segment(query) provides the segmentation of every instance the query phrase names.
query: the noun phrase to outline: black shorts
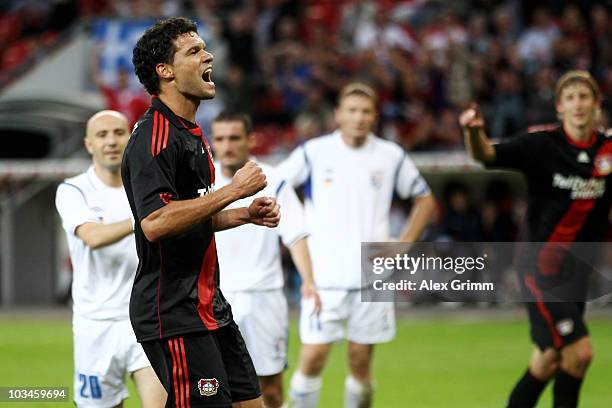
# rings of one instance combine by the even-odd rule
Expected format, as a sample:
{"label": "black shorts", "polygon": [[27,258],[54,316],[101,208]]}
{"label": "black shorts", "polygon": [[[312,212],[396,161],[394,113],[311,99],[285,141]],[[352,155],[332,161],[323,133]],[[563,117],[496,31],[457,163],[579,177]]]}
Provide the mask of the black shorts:
{"label": "black shorts", "polygon": [[530,332],[533,342],[543,351],[548,348],[552,347],[559,350],[583,337],[588,336],[588,330],[584,321],[585,302],[545,302],[541,301],[527,303],[528,312],[530,324]]}
{"label": "black shorts", "polygon": [[142,346],[152,366],[168,394],[167,407],[185,408],[192,407],[231,407],[232,402],[239,402],[257,398],[261,395],[257,375],[243,339],[236,324],[233,321],[228,325],[211,332],[188,334],[179,337],[143,342]]}
{"label": "black shorts", "polygon": [[[523,274],[523,289],[526,296],[530,328],[531,339],[542,351],[551,347],[559,350],[583,337],[588,336],[588,331],[584,319],[586,278],[582,274],[573,280],[573,288],[567,289],[566,280],[556,276],[547,277],[534,273]],[[565,298],[565,301],[558,301]]]}

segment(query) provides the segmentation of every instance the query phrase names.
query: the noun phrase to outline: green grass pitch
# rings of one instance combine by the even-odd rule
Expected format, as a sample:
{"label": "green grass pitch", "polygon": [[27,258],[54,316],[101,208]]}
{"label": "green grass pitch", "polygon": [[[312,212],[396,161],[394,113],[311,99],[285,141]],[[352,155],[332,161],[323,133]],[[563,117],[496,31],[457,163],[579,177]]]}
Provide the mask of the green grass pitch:
{"label": "green grass pitch", "polygon": [[[395,341],[378,347],[375,352],[375,373],[377,382],[374,406],[378,408],[433,407],[473,408],[502,407],[513,383],[524,370],[530,351],[526,322],[522,319],[491,320],[491,315],[487,319],[471,320],[451,318],[421,319],[399,318],[398,323],[398,334]],[[44,320],[0,317],[0,386],[72,386],[72,343],[69,317]],[[612,407],[612,312],[609,318],[599,316],[589,320],[595,351],[595,360],[583,387],[581,406],[591,408]],[[321,407],[342,407],[343,386],[346,370],[344,343],[335,347],[325,371],[321,402]],[[0,407],[73,407],[72,403],[0,403]],[[290,343],[290,373],[295,366],[298,347],[296,325],[292,324]],[[123,404],[126,408],[139,406],[133,387],[129,387],[132,396]],[[540,401],[539,407],[551,407],[550,385]]]}

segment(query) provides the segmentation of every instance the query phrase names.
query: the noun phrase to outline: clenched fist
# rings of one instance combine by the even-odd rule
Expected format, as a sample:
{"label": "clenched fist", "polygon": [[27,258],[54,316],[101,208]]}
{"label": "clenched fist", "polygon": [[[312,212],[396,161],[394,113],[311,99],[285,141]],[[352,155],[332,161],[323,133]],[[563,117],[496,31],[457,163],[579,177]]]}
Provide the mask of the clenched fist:
{"label": "clenched fist", "polygon": [[266,177],[261,168],[253,161],[248,161],[245,165],[234,174],[231,184],[238,190],[241,198],[249,197],[266,187],[267,184]]}
{"label": "clenched fist", "polygon": [[278,226],[280,219],[280,207],[274,198],[266,197],[261,197],[254,199],[248,208],[250,222],[257,225],[265,226],[271,228]]}
{"label": "clenched fist", "polygon": [[462,112],[459,116],[459,122],[461,126],[464,130],[472,131],[482,129],[484,126],[484,120],[478,106],[479,105],[472,103],[469,108]]}

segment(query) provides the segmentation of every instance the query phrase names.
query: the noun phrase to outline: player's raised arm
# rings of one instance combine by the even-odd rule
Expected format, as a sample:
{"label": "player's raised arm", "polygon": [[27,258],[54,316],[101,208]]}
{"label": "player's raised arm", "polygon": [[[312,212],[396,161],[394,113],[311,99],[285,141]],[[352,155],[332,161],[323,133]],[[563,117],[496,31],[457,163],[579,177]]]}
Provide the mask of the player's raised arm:
{"label": "player's raised arm", "polygon": [[494,162],[496,154],[491,142],[486,134],[484,130],[484,119],[477,104],[472,104],[469,108],[461,113],[459,117],[459,122],[462,128],[464,135],[466,148],[473,159],[485,164]]}
{"label": "player's raised arm", "polygon": [[196,224],[206,220],[218,213],[229,204],[239,199],[251,196],[264,188],[267,184],[265,176],[259,167],[253,162],[248,162],[243,169],[238,171],[230,184],[216,191],[195,199],[170,201],[164,206],[150,214],[140,222],[143,232],[149,241],[154,242],[172,236],[177,235],[190,229]]}

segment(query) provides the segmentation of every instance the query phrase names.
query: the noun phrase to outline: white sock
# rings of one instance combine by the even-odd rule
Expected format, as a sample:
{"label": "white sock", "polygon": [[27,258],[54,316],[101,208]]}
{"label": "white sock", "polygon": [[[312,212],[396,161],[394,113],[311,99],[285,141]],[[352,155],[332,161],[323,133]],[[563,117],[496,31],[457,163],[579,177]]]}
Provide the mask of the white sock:
{"label": "white sock", "polygon": [[364,384],[360,382],[352,376],[347,376],[345,383],[345,402],[344,404],[345,408],[368,408],[371,406],[373,391],[373,386],[370,384]]}
{"label": "white sock", "polygon": [[290,401],[289,406],[292,408],[316,408],[318,405],[320,397],[320,392],[322,381],[321,376],[307,376],[296,370],[291,379],[289,394]]}

